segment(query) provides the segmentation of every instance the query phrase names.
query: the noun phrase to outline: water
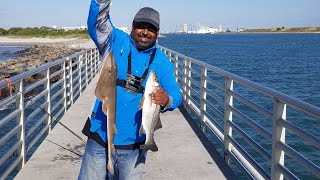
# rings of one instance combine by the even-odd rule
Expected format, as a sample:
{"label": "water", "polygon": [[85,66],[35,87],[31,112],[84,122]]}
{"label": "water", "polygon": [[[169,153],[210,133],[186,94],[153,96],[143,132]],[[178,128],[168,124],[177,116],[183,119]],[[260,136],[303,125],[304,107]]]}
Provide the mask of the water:
{"label": "water", "polygon": [[320,107],[320,79],[319,75],[320,69],[320,34],[216,34],[210,35],[180,34],[165,34],[166,38],[159,38],[159,44],[173,50],[222,69],[233,73],[250,80],[279,91],[286,94]]}
{"label": "water", "polygon": [[[233,73],[257,83],[276,90],[314,105],[320,107],[320,34],[211,34],[204,35],[188,34],[165,34],[166,38],[159,38],[159,44],[180,53]],[[287,120],[296,125],[306,130],[317,137],[320,137],[320,122],[310,117],[308,117],[288,107],[287,110]],[[307,144],[304,144],[302,139],[294,135],[287,131],[286,142],[292,147],[319,166],[320,164],[319,150]],[[233,121],[262,146],[268,149],[267,151],[271,154],[271,146],[270,142],[266,141],[249,126],[241,121],[241,119],[234,117]],[[271,122],[265,118],[253,113],[251,109],[245,108],[243,104],[236,104],[234,105],[261,126],[271,132],[272,128]],[[300,179],[315,179],[315,177],[289,157],[286,156],[286,166],[297,175]],[[271,172],[269,164],[245,142],[237,137],[235,132],[234,136],[241,145],[245,147],[260,165],[269,173]],[[254,93],[239,89],[244,95],[252,95],[248,98],[260,104],[272,112],[272,99],[267,103],[268,98],[254,95]],[[223,126],[223,120],[217,123]],[[197,101],[199,97],[194,96]]]}
{"label": "water", "polygon": [[27,48],[29,47],[27,46],[0,46],[0,60],[4,60],[12,58],[16,58],[20,56],[20,54],[18,52]]}

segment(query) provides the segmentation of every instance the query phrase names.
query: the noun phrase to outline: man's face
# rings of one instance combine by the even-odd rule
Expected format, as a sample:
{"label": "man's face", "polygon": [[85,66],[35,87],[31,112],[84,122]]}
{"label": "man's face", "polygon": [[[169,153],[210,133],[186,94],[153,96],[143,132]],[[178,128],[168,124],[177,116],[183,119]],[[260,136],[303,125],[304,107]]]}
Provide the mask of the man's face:
{"label": "man's face", "polygon": [[131,34],[132,39],[134,40],[136,45],[139,50],[145,50],[153,46],[157,38],[157,37],[159,30],[149,23],[143,22],[139,23],[135,22],[134,21],[132,29]]}

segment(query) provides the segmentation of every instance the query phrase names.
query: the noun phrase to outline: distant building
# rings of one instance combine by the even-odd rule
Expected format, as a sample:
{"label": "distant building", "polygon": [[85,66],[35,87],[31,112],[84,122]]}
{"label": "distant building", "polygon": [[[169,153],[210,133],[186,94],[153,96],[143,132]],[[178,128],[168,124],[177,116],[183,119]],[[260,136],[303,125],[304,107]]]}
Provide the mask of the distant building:
{"label": "distant building", "polygon": [[221,24],[218,28],[208,27],[201,25],[198,21],[196,24],[196,30],[187,30],[189,29],[188,24],[184,24],[183,23],[182,28],[183,26],[182,31],[176,31],[176,33],[180,33],[197,34],[214,34],[219,32],[223,32]]}
{"label": "distant building", "polygon": [[207,27],[202,25],[198,22],[196,25],[197,26],[197,30],[196,33],[199,34],[213,34],[219,32],[220,32],[219,29],[211,27]]}
{"label": "distant building", "polygon": [[188,33],[188,24],[183,24],[183,33]]}
{"label": "distant building", "polygon": [[83,30],[87,28],[86,26],[82,26],[78,27],[64,27],[60,28],[66,30],[64,31],[73,30],[77,30],[77,29],[79,30]]}

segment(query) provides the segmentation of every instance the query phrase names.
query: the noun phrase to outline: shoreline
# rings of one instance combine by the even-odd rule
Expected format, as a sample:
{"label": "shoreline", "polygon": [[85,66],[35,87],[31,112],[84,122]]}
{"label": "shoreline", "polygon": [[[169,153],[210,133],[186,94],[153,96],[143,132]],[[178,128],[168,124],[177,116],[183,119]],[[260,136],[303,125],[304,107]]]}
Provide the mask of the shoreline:
{"label": "shoreline", "polygon": [[60,39],[38,38],[8,38],[0,37],[0,46],[30,46],[25,49],[17,52],[17,54],[20,56],[3,60],[0,61],[0,77],[1,79],[15,76],[16,75],[33,69],[46,63],[54,61],[61,58],[69,56],[77,52],[85,49],[89,49],[95,47],[94,42],[90,39],[66,39],[58,38]]}
{"label": "shoreline", "polygon": [[84,49],[96,47],[91,39],[84,39],[70,38],[72,39],[64,38],[20,38],[4,37],[0,37],[0,46],[26,46],[41,45],[56,44],[63,45],[67,46],[71,48],[82,48]]}

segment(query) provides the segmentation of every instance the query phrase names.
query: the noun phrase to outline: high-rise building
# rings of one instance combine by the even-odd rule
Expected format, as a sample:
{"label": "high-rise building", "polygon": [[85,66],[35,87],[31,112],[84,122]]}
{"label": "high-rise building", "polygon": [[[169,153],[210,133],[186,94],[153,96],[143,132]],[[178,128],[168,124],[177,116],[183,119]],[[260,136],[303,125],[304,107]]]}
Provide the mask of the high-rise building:
{"label": "high-rise building", "polygon": [[183,24],[183,33],[188,33],[188,24]]}

